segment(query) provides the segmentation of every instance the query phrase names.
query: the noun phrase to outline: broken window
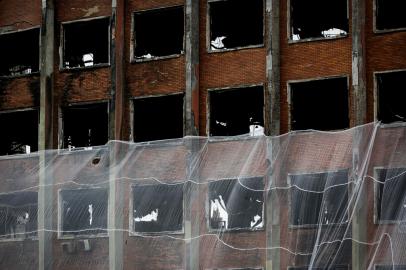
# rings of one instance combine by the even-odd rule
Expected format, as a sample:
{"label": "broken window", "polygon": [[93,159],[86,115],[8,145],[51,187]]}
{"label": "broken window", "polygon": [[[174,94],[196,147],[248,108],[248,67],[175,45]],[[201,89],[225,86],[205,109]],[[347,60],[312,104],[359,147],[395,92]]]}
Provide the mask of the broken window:
{"label": "broken window", "polygon": [[209,2],[210,30],[210,49],[213,50],[229,49],[254,45],[263,45],[263,4],[263,0],[252,0],[248,1],[242,0],[223,0]]}
{"label": "broken window", "polygon": [[27,153],[34,152],[38,150],[38,110],[24,110],[26,111],[6,112],[0,112],[0,126],[3,127],[2,132],[0,132],[0,155],[5,155],[22,154]]}
{"label": "broken window", "polygon": [[109,18],[103,18],[101,19],[96,19],[89,21],[82,21],[63,24],[64,38],[63,67],[67,68],[84,67],[109,63]]}
{"label": "broken window", "polygon": [[133,186],[133,212],[132,216],[133,232],[139,232],[151,233],[162,232],[172,232],[181,231],[183,227],[183,184],[169,185],[160,184],[160,185]]}
{"label": "broken window", "polygon": [[251,178],[249,179],[235,179],[214,181],[209,183],[209,223],[210,229],[232,230],[233,229],[248,229],[253,230],[262,229],[264,226],[264,217],[263,213],[264,203],[264,195],[263,197],[264,184],[262,178]]}
{"label": "broken window", "polygon": [[0,76],[14,76],[34,73],[39,71],[39,28],[0,35]]}
{"label": "broken window", "polygon": [[291,104],[291,130],[304,130],[308,129],[323,130],[335,130],[349,128],[349,115],[347,78],[335,78],[333,79],[316,80],[306,82],[292,83],[290,84]]}
{"label": "broken window", "polygon": [[257,86],[255,87],[240,88],[227,90],[211,91],[209,92],[210,102],[210,136],[229,136],[245,134],[259,134],[254,132],[263,132],[264,120],[263,116],[264,96],[263,86]]}
{"label": "broken window", "polygon": [[37,235],[37,215],[38,199],[37,192],[12,192],[14,193],[0,195],[0,239],[11,239],[32,237]]}
{"label": "broken window", "polygon": [[134,13],[134,24],[135,48],[134,50],[136,59],[148,59],[152,58],[179,54],[183,53],[184,27],[184,15],[183,6],[178,7],[164,8]]}
{"label": "broken window", "polygon": [[108,103],[92,103],[94,104],[74,105],[63,108],[63,123],[64,147],[71,150],[77,147],[88,147],[107,144],[108,140]]}
{"label": "broken window", "polygon": [[389,123],[397,121],[406,121],[406,106],[404,105],[404,101],[406,98],[405,86],[406,84],[406,71],[397,71],[399,72],[394,72],[377,74],[376,76],[378,95],[378,119],[384,123]]}
{"label": "broken window", "polygon": [[134,99],[134,141],[137,142],[158,140],[175,138],[179,138],[183,137],[183,105],[184,99],[183,94],[177,94],[175,95],[171,95],[156,97]]}
{"label": "broken window", "polygon": [[397,29],[406,28],[406,16],[405,18],[406,2],[404,1],[396,1],[380,0],[376,0],[376,29],[379,30]]}
{"label": "broken window", "polygon": [[308,225],[315,225],[320,224],[324,225],[344,223],[348,221],[347,207],[348,203],[348,173],[345,169],[344,171],[308,174],[290,175],[291,193],[291,201],[290,224],[295,226]]}
{"label": "broken window", "polygon": [[60,190],[60,199],[61,223],[60,228],[62,236],[99,234],[107,232],[107,219],[108,197],[107,189],[98,188],[93,189],[62,190]]}
{"label": "broken window", "polygon": [[394,168],[390,169],[377,169],[378,181],[379,181],[376,185],[376,212],[378,221],[402,221],[406,222],[406,168]]}
{"label": "broken window", "polygon": [[290,40],[299,40],[313,38],[326,38],[344,36],[348,34],[349,28],[348,11],[347,0],[332,0],[328,1],[322,0],[307,1],[299,0],[290,0]]}

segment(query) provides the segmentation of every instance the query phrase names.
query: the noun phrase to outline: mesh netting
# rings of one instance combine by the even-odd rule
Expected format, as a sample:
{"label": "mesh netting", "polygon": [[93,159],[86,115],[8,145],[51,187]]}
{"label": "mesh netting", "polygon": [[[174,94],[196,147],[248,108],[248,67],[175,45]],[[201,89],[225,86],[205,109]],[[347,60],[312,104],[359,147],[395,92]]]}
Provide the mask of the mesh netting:
{"label": "mesh netting", "polygon": [[369,269],[405,269],[406,258],[406,126],[373,123],[340,132],[295,132],[277,137],[254,137],[244,136],[221,138],[187,137],[180,139],[137,144],[113,141],[104,146],[72,151],[53,150],[27,155],[0,158],[0,269],[38,269],[40,264],[52,269],[196,269]]}

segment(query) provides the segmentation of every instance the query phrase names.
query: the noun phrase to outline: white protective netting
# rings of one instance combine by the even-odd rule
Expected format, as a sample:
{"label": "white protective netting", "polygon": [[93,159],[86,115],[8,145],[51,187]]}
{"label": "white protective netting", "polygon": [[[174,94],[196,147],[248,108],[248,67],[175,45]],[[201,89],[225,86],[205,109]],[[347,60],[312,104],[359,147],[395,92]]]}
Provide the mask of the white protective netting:
{"label": "white protective netting", "polygon": [[53,150],[27,155],[0,158],[0,269],[37,269],[44,264],[46,269],[324,269],[406,269],[406,126],[401,124],[385,125],[373,123],[339,132],[295,132],[276,137],[254,137],[244,136],[221,138],[187,137],[180,139],[137,144],[113,141],[104,146],[72,151]]}

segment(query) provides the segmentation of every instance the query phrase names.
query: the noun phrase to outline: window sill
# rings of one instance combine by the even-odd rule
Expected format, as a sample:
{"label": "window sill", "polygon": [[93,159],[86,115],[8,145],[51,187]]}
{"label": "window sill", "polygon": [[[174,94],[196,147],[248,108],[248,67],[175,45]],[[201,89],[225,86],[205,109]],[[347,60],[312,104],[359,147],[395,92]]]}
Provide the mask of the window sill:
{"label": "window sill", "polygon": [[130,62],[131,63],[133,64],[140,63],[155,61],[164,60],[170,59],[179,58],[184,55],[184,53],[181,53],[177,54],[173,54],[164,56],[160,56],[148,58],[132,58]]}
{"label": "window sill", "polygon": [[[80,240],[87,239],[104,238],[108,238],[109,236],[109,234],[107,233],[101,233],[97,234],[92,234],[74,235],[58,235],[58,240]],[[107,229],[106,230],[107,232]]]}
{"label": "window sill", "polygon": [[403,28],[386,29],[375,29],[374,28],[373,33],[378,35],[380,34],[384,34],[398,32],[402,32],[406,31],[406,27],[401,27]]}
{"label": "window sill", "polygon": [[18,238],[0,238],[0,243],[13,242],[19,242],[28,241],[26,240],[31,241],[38,241],[38,236],[32,236],[34,237]]}
{"label": "window sill", "polygon": [[318,229],[321,225],[322,229],[323,229],[331,227],[339,227],[346,226],[348,225],[348,221],[346,222],[340,223],[322,224],[312,224],[294,225],[290,224],[289,223],[288,228],[292,230],[309,229]]}
{"label": "window sill", "polygon": [[61,72],[66,72],[73,71],[71,72],[80,71],[85,71],[89,70],[102,68],[109,67],[110,67],[110,63],[104,63],[100,64],[97,64],[92,66],[84,67],[74,67],[70,68],[64,67],[60,67],[59,70]]}
{"label": "window sill", "polygon": [[170,231],[152,232],[136,232],[132,230],[129,231],[129,236],[132,237],[138,237],[151,236],[176,235],[181,235],[185,234],[183,227],[182,230],[178,231]]}
{"label": "window sill", "polygon": [[32,77],[41,75],[40,74],[40,71],[35,71],[37,72],[33,72],[28,74],[12,75],[8,75],[0,76],[0,79],[10,80],[20,78]]}
{"label": "window sill", "polygon": [[342,39],[349,37],[349,36],[347,33],[346,35],[342,35],[331,37],[321,37],[309,38],[297,40],[292,40],[290,37],[288,40],[288,44],[292,44],[301,43],[309,42],[326,41]]}
{"label": "window sill", "polygon": [[261,48],[265,47],[263,43],[262,44],[252,45],[243,46],[231,48],[224,49],[220,49],[214,50],[210,48],[207,49],[207,53],[211,54],[220,53],[230,52],[235,51],[251,49],[257,48]]}
{"label": "window sill", "polygon": [[260,228],[241,228],[223,229],[214,229],[209,227],[208,231],[210,232],[208,233],[248,233],[246,232],[251,233],[265,231],[265,226],[264,226]]}

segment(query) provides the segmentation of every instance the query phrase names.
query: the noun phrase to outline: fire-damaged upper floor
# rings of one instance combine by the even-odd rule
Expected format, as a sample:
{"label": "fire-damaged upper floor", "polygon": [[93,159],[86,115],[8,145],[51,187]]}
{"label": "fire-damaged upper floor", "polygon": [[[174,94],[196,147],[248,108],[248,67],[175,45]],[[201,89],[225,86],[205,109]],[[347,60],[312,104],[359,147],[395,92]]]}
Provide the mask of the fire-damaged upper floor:
{"label": "fire-damaged upper floor", "polygon": [[[27,154],[42,149],[40,142],[48,148],[76,150],[89,149],[115,139],[143,142],[178,138],[190,135],[215,136],[250,136],[275,135],[291,131],[308,130],[336,131],[373,121],[388,123],[406,121],[406,110],[402,103],[405,97],[406,73],[406,23],[402,11],[406,9],[404,1],[360,0],[303,1],[299,0],[188,0],[140,2],[133,0],[118,0],[115,4],[102,0],[64,2],[53,0],[22,3],[20,13],[16,14],[10,6],[11,0],[1,0],[0,8],[0,126],[5,127],[0,135],[0,155]],[[48,18],[41,13],[41,7],[51,11]],[[31,17],[24,9],[34,11]]]}

